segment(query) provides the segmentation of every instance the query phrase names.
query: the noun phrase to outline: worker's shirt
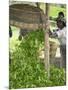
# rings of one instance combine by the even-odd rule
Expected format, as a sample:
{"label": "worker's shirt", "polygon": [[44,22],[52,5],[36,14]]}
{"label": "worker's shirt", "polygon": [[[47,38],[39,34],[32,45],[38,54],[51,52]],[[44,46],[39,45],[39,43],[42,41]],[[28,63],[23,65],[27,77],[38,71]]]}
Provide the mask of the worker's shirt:
{"label": "worker's shirt", "polygon": [[62,30],[60,29],[54,33],[58,34],[57,35],[58,39],[60,43],[60,45],[66,45],[66,28],[65,26]]}

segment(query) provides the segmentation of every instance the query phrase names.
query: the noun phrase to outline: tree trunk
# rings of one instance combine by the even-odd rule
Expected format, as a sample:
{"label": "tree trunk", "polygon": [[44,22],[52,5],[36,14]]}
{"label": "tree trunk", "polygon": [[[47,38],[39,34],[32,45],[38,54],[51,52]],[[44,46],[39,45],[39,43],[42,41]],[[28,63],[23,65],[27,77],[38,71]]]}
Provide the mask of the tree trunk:
{"label": "tree trunk", "polygon": [[49,24],[48,26],[49,20],[48,22],[49,18],[49,15],[48,17],[49,11],[49,5],[50,4],[46,3],[45,11],[46,9],[45,13],[46,11],[46,17],[45,30],[45,46],[44,59],[45,66],[45,70],[47,70],[48,76],[49,79],[50,74],[49,71],[50,73],[50,69],[49,56],[49,33],[48,35],[49,28]]}

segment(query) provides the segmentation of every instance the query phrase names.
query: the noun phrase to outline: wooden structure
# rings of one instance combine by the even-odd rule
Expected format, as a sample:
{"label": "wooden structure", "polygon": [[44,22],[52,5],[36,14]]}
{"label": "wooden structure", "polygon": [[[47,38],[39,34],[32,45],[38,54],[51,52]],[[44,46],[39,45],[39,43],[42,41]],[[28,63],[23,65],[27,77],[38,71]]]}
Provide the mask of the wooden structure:
{"label": "wooden structure", "polygon": [[[22,29],[29,29],[29,30],[41,28],[46,25],[44,25],[45,23],[45,16],[43,10],[38,7],[33,6],[26,4],[12,4],[14,5],[10,5],[9,10],[9,21],[10,25],[12,25],[18,27]],[[41,24],[44,23],[43,25]]]}
{"label": "wooden structure", "polygon": [[34,29],[32,30],[36,29],[35,30],[39,28],[43,28],[43,29],[45,32],[45,54],[44,52],[45,58],[44,59],[45,69],[46,69],[48,73],[48,78],[50,75],[49,70],[50,72],[49,68],[50,70],[49,57],[49,37],[48,32],[49,26],[47,26],[48,20],[48,15],[49,5],[48,4],[44,4],[46,5],[45,11],[46,9],[46,14],[44,13],[42,9],[39,8],[39,4],[37,2],[37,7],[26,4],[17,4],[11,5],[9,9],[10,9],[9,12],[10,10],[9,14],[10,14],[9,20],[10,18],[10,25],[16,26],[22,29],[26,29],[30,30]]}

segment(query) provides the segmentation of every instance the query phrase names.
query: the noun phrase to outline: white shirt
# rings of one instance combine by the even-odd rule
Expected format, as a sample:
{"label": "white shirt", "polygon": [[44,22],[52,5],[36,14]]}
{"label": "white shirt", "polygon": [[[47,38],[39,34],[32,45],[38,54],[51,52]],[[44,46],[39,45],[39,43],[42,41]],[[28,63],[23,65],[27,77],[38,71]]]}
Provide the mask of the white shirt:
{"label": "white shirt", "polygon": [[60,30],[56,31],[57,36],[58,34],[58,39],[60,43],[60,45],[66,45],[66,28],[65,26],[62,30],[58,29]]}

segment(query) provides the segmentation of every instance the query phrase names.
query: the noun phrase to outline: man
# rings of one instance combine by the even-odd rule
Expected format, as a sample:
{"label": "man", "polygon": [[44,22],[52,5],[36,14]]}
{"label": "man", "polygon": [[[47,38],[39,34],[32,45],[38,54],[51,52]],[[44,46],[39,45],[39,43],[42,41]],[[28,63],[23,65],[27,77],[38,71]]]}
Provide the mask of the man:
{"label": "man", "polygon": [[58,39],[60,43],[60,51],[62,59],[62,64],[63,68],[66,68],[66,22],[64,18],[61,18],[57,19],[57,25],[58,29],[54,32],[50,32],[50,36],[54,38],[58,38]]}

